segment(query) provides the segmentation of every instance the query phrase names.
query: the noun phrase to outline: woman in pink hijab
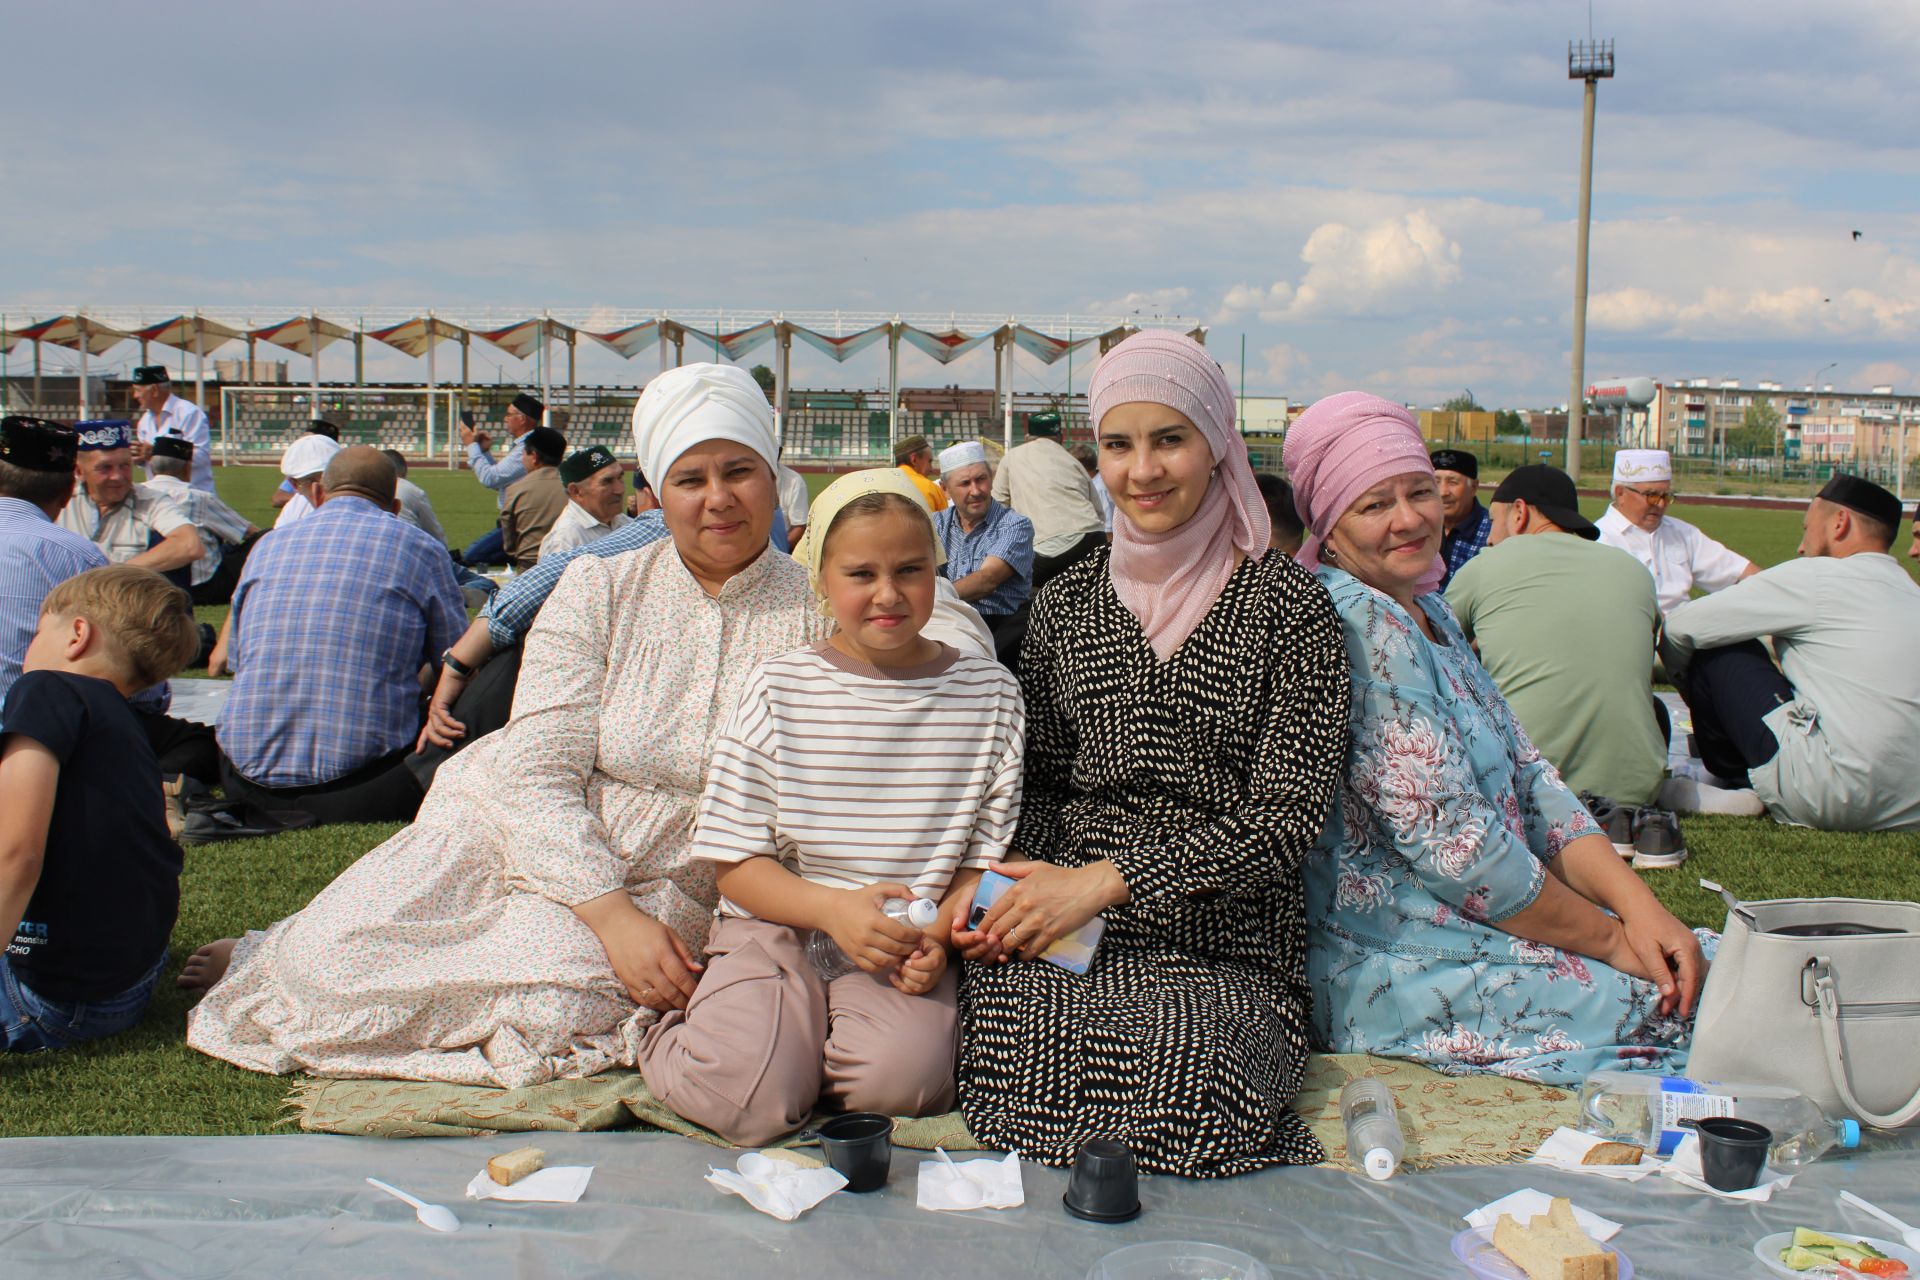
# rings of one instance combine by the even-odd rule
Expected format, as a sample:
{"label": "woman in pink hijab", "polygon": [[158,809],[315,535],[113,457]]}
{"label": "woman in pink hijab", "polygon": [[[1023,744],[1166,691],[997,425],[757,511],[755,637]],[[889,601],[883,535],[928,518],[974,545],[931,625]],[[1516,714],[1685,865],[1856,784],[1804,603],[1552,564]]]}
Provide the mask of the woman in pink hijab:
{"label": "woman in pink hijab", "polygon": [[1431,463],[1414,419],[1398,405],[1356,391],[1316,402],[1289,429],[1283,453],[1308,536],[1297,556],[1328,586],[1353,664],[1352,720],[1341,805],[1306,866],[1316,1038],[1323,1049],[1414,1059],[1448,1073],[1487,1071],[1559,1085],[1577,1084],[1595,1069],[1644,1069],[1677,1074],[1684,1068],[1691,1010],[1707,966],[1701,941],[1658,903],[1527,737],[1439,594],[1442,507]]}
{"label": "woman in pink hijab", "polygon": [[[1029,712],[1025,793],[1008,888],[976,930],[956,937],[970,958],[962,980],[959,1095],[971,1132],[984,1143],[1064,1166],[1089,1138],[1120,1139],[1148,1171],[1211,1177],[1321,1159],[1321,1149],[1289,1107],[1305,1066],[1309,1014],[1300,861],[1322,828],[1345,745],[1348,665],[1327,594],[1299,564],[1268,550],[1269,520],[1235,421],[1235,399],[1220,368],[1198,343],[1177,334],[1148,331],[1125,340],[1102,361],[1089,389],[1102,477],[1116,504],[1113,542],[1060,573],[1036,594],[1020,663]],[[1039,958],[1050,945],[1101,915],[1106,934],[1084,977]]]}

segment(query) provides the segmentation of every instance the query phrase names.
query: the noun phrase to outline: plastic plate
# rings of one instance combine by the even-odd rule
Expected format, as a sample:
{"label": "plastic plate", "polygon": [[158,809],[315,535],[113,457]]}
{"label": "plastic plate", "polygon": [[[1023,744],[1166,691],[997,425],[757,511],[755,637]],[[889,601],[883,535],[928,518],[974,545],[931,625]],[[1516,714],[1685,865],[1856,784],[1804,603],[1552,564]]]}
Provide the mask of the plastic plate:
{"label": "plastic plate", "polygon": [[[1492,1243],[1493,1228],[1467,1228],[1452,1238],[1452,1252],[1472,1274],[1485,1280],[1528,1280],[1526,1273],[1497,1250]],[[1603,1243],[1602,1247],[1611,1249],[1618,1257],[1618,1280],[1632,1280],[1634,1270],[1631,1259],[1612,1245]]]}
{"label": "plastic plate", "polygon": [[[1757,1241],[1753,1247],[1755,1257],[1771,1271],[1782,1276],[1806,1278],[1833,1275],[1857,1277],[1862,1273],[1837,1268],[1794,1271],[1780,1261],[1781,1252],[1790,1244],[1794,1232],[1788,1231],[1771,1234]],[[1849,1231],[1823,1228],[1821,1232],[1841,1240],[1861,1242],[1905,1264],[1914,1280],[1920,1280],[1920,1255],[1902,1244]]]}

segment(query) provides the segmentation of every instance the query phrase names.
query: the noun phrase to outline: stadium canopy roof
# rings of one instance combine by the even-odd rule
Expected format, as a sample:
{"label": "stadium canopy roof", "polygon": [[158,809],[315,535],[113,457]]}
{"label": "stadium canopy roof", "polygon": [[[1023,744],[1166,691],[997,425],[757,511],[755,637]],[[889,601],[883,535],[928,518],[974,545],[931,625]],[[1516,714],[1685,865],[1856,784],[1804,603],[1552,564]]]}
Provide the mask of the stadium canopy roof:
{"label": "stadium canopy roof", "polygon": [[310,313],[294,317],[281,323],[251,330],[252,337],[303,355],[311,356],[336,341],[355,338],[355,330]]}
{"label": "stadium canopy roof", "polygon": [[196,314],[177,316],[160,324],[136,330],[134,336],[144,343],[155,343],[194,353],[204,354],[230,341],[247,339],[248,333],[244,330]]}
{"label": "stadium canopy roof", "polygon": [[97,355],[102,354],[123,341],[135,338],[135,334],[81,314],[62,314],[22,327],[13,332],[21,339],[49,343]]}
{"label": "stadium canopy roof", "polygon": [[439,341],[467,341],[471,335],[471,330],[428,314],[412,318],[396,325],[368,331],[366,335],[417,358],[425,355],[433,343]]}

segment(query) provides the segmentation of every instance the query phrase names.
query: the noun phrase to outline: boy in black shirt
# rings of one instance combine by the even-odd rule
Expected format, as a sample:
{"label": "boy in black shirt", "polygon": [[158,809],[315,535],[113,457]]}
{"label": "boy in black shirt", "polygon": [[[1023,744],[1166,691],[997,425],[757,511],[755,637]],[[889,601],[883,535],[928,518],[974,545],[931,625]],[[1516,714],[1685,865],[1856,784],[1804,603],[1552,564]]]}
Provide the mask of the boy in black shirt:
{"label": "boy in black shirt", "polygon": [[164,964],[177,908],[182,855],[166,828],[158,762],[126,698],[177,673],[196,654],[198,638],[187,594],[150,570],[122,565],[86,571],[58,585],[47,596],[22,671],[0,708],[0,940],[11,940],[0,958],[0,1052],[52,1049],[125,1031],[141,1019]]}

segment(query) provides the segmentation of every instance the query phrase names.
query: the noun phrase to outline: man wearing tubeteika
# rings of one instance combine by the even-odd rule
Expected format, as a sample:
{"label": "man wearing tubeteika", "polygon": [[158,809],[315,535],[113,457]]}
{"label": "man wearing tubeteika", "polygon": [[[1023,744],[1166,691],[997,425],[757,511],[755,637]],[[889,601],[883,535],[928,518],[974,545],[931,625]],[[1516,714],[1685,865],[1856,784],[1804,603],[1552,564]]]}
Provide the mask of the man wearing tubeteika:
{"label": "man wearing tubeteika", "polygon": [[1672,464],[1668,451],[1655,449],[1622,449],[1615,454],[1611,505],[1598,522],[1601,543],[1629,552],[1654,576],[1658,602],[1664,615],[1686,601],[1695,585],[1708,592],[1720,591],[1760,571],[1759,567],[1701,532],[1698,528],[1669,514],[1674,497]]}

